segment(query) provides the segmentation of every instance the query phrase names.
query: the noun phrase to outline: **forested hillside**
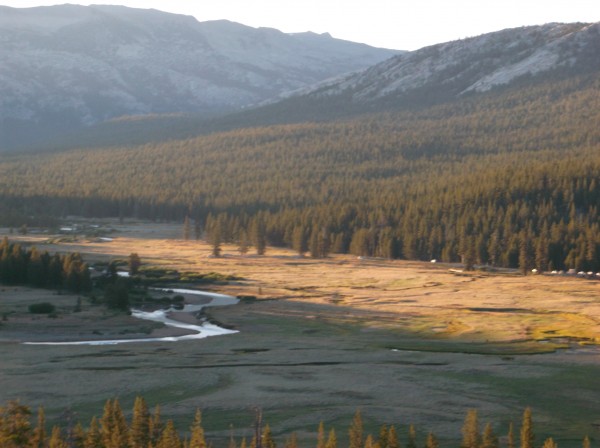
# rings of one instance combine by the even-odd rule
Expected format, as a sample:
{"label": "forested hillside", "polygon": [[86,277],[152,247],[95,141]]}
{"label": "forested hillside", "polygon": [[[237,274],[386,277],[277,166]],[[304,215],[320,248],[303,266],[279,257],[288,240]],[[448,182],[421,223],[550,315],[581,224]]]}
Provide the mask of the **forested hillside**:
{"label": "forested hillside", "polygon": [[175,142],[106,149],[81,149],[58,153],[3,156],[0,160],[0,217],[5,225],[35,224],[43,215],[128,216],[161,220],[182,220],[187,216],[203,224],[209,233],[217,232],[221,241],[235,241],[264,231],[269,244],[291,246],[319,257],[334,252],[414,259],[435,259],[548,270],[568,268],[600,270],[600,231],[598,218],[600,158],[600,80],[590,75],[496,91],[413,112],[388,112],[328,123],[307,123],[243,129]]}

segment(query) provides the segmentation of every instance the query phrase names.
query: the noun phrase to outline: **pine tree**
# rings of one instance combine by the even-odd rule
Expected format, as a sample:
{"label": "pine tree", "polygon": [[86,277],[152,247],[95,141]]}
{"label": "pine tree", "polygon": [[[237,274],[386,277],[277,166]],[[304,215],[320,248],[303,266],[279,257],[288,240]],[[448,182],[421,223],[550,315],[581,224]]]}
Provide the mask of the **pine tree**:
{"label": "pine tree", "polygon": [[48,448],[68,448],[68,445],[66,441],[62,438],[60,429],[58,426],[54,426],[52,430],[50,438],[48,442]]}
{"label": "pine tree", "polygon": [[534,448],[534,436],[532,418],[532,413],[531,408],[527,407],[524,412],[523,417],[520,435],[521,448]]}
{"label": "pine tree", "polygon": [[84,444],[84,448],[103,448],[104,446],[102,440],[102,435],[100,427],[97,418],[94,416],[91,421],[90,426],[87,432]]}
{"label": "pine tree", "polygon": [[131,253],[128,258],[128,262],[129,270],[130,275],[137,275],[141,266],[141,259],[137,253]]}
{"label": "pine tree", "polygon": [[238,250],[241,255],[245,255],[248,251],[249,247],[248,246],[248,241],[247,232],[243,229],[241,229],[239,233]]}
{"label": "pine tree", "polygon": [[150,417],[148,408],[144,398],[137,396],[134,403],[132,419],[130,427],[130,444],[131,448],[146,448],[150,440],[149,433],[149,417]]}
{"label": "pine tree", "polygon": [[410,424],[408,430],[408,437],[407,444],[406,448],[417,448],[416,435],[416,430],[413,424]]}
{"label": "pine tree", "polygon": [[426,441],[425,448],[439,448],[439,443],[435,435],[431,432],[429,432],[427,436]]}
{"label": "pine tree", "polygon": [[299,225],[294,228],[292,236],[292,248],[299,254],[297,255],[303,256],[308,249],[308,244],[306,236],[306,232],[303,226]]}
{"label": "pine tree", "polygon": [[154,413],[150,416],[149,421],[149,430],[150,442],[152,446],[156,446],[161,435],[164,427],[161,419],[161,414],[160,407],[158,404],[155,408]]}
{"label": "pine tree", "polygon": [[105,413],[102,418],[102,438],[106,448],[124,448],[128,447],[129,437],[129,429],[120,405],[118,399],[108,400],[105,406]]}
{"label": "pine tree", "polygon": [[462,430],[463,437],[461,445],[461,448],[479,448],[480,442],[479,427],[478,422],[477,411],[473,409],[467,411],[467,415],[466,415]]}
{"label": "pine tree", "polygon": [[191,435],[189,444],[189,448],[206,448],[206,443],[204,434],[204,430],[202,426],[202,417],[201,412],[198,408],[195,413],[194,420],[190,429]]}
{"label": "pine tree", "polygon": [[30,421],[31,411],[27,406],[21,405],[19,401],[10,401],[6,408],[0,408],[0,447],[5,448],[19,448],[28,446],[31,439],[31,433],[32,433]]}
{"label": "pine tree", "polygon": [[177,431],[172,420],[168,420],[166,424],[156,445],[156,448],[181,448],[182,444]]}
{"label": "pine tree", "polygon": [[482,437],[481,448],[499,448],[498,438],[494,432],[491,424],[487,423],[484,430]]}
{"label": "pine tree", "polygon": [[370,434],[365,438],[364,448],[375,448],[375,443],[371,434]]}
{"label": "pine tree", "polygon": [[185,240],[189,240],[191,236],[191,224],[189,216],[186,215],[183,225],[183,239]]}
{"label": "pine tree", "polygon": [[324,423],[325,422],[321,421],[318,428],[317,439],[317,448],[325,448],[325,442],[326,444],[325,438],[325,434]]}
{"label": "pine tree", "polygon": [[45,413],[43,407],[38,407],[37,425],[34,431],[32,441],[32,448],[44,448],[45,446],[47,435],[46,436],[45,419]]}
{"label": "pine tree", "polygon": [[253,223],[252,229],[253,243],[256,250],[257,255],[265,255],[267,243],[266,238],[266,231],[265,224],[262,217],[257,217]]}
{"label": "pine tree", "polygon": [[285,448],[298,448],[298,445],[296,432],[292,432],[291,436],[290,437],[286,439],[285,446]]}
{"label": "pine tree", "polygon": [[276,444],[272,436],[272,433],[269,425],[267,423],[264,427],[262,435],[262,447],[265,448],[276,448]]}
{"label": "pine tree", "polygon": [[71,444],[71,448],[85,448],[85,444],[86,434],[84,429],[81,423],[77,421],[77,423],[71,432],[70,436]]}
{"label": "pine tree", "polygon": [[391,425],[388,430],[387,444],[387,448],[400,448],[400,445],[395,427]]}
{"label": "pine tree", "polygon": [[554,438],[547,438],[544,443],[543,446],[543,448],[558,448],[558,446],[554,440],[552,439]]}
{"label": "pine tree", "polygon": [[362,418],[359,410],[357,410],[355,414],[351,425],[349,429],[349,448],[363,448],[363,427]]}
{"label": "pine tree", "polygon": [[583,440],[582,447],[583,448],[591,448],[591,444],[589,436],[586,435]]}
{"label": "pine tree", "polygon": [[515,448],[514,428],[512,422],[510,422],[507,437],[507,448]]}
{"label": "pine tree", "polygon": [[387,448],[388,438],[388,429],[386,425],[382,425],[380,429],[377,444],[378,448]]}
{"label": "pine tree", "polygon": [[211,246],[211,251],[213,256],[217,258],[221,256],[221,251],[222,233],[221,229],[219,225],[220,221],[216,221],[213,225],[209,232],[208,239],[209,237],[209,242]]}
{"label": "pine tree", "polygon": [[325,443],[325,448],[337,448],[337,439],[335,431],[336,430],[332,428],[329,433],[326,444]]}

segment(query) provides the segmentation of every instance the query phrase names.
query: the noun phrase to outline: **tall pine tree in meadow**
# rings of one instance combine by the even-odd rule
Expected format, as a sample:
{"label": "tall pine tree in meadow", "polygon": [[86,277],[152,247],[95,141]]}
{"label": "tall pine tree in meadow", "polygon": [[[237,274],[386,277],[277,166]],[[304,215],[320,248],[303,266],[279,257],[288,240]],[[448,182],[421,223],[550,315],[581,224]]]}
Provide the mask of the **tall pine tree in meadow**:
{"label": "tall pine tree in meadow", "polygon": [[410,424],[408,429],[408,433],[407,448],[417,448],[416,434],[416,430],[414,424]]}
{"label": "tall pine tree in meadow", "polygon": [[387,448],[400,448],[400,445],[395,427],[391,425],[388,430],[387,441]]}
{"label": "tall pine tree in meadow", "polygon": [[363,425],[360,410],[357,410],[355,414],[351,425],[349,429],[349,448],[363,448]]}
{"label": "tall pine tree in meadow", "polygon": [[38,410],[37,422],[37,426],[34,430],[32,441],[32,448],[44,448],[46,443],[47,434],[46,433],[46,427],[45,414],[44,410],[41,406]]}
{"label": "tall pine tree in meadow", "polygon": [[467,415],[466,415],[462,430],[463,437],[461,445],[461,448],[479,448],[480,442],[480,438],[478,420],[477,411],[473,409],[467,411]]}
{"label": "tall pine tree in meadow", "polygon": [[535,438],[533,430],[532,413],[531,408],[527,407],[523,414],[522,424],[520,434],[521,448],[534,448],[534,442]]}
{"label": "tall pine tree in meadow", "polygon": [[130,448],[145,448],[148,446],[150,439],[149,416],[150,418],[149,410],[144,398],[139,396],[135,398],[132,417],[130,428]]}
{"label": "tall pine tree in meadow", "polygon": [[499,448],[498,438],[494,432],[491,423],[487,423],[485,427],[483,432],[481,444],[481,448]]}
{"label": "tall pine tree in meadow", "polygon": [[436,436],[431,432],[429,432],[427,436],[426,441],[425,447],[428,448],[439,448],[439,443]]}
{"label": "tall pine tree in meadow", "polygon": [[325,448],[325,442],[326,444],[325,437],[325,432],[324,423],[325,422],[321,421],[318,428],[317,437],[317,443],[316,448]]}
{"label": "tall pine tree in meadow", "polygon": [[84,448],[103,448],[102,433],[97,418],[94,416],[92,419],[84,441]]}
{"label": "tall pine tree in meadow", "polygon": [[194,419],[190,431],[191,433],[188,448],[206,448],[206,443],[205,439],[204,430],[202,426],[202,417],[201,412],[198,408],[195,413]]}
{"label": "tall pine tree in meadow", "polygon": [[168,420],[166,424],[156,445],[156,448],[181,448],[182,446],[180,438],[172,420]]}
{"label": "tall pine tree in meadow", "polygon": [[337,448],[337,440],[336,433],[334,428],[332,428],[329,432],[327,440],[325,446],[325,448]]}

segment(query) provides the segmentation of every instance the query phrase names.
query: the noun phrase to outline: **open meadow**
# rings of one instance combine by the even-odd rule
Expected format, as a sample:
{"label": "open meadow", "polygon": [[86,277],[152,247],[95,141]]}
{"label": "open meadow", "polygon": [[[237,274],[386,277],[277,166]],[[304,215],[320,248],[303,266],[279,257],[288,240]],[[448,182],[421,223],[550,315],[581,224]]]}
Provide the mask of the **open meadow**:
{"label": "open meadow", "polygon": [[[84,297],[81,313],[71,313],[78,297],[28,288],[0,287],[0,303],[5,320],[0,324],[0,401],[18,398],[33,408],[43,404],[50,419],[58,419],[68,409],[85,422],[101,412],[105,399],[117,396],[126,410],[131,408],[135,395],[143,395],[151,405],[160,404],[164,417],[174,418],[181,429],[188,428],[195,408],[201,407],[208,436],[219,447],[230,434],[251,436],[254,409],[259,406],[277,438],[297,431],[301,445],[312,445],[319,421],[336,428],[343,441],[354,410],[361,409],[367,428],[375,433],[379,424],[395,424],[403,438],[410,423],[416,424],[420,446],[428,430],[436,433],[442,441],[457,441],[466,410],[478,408],[481,421],[492,421],[499,435],[506,434],[510,420],[518,424],[524,407],[532,406],[539,441],[553,435],[561,447],[579,447],[583,436],[599,437],[600,419],[600,282],[567,276],[522,276],[512,272],[451,272],[449,265],[333,255],[323,260],[300,257],[288,250],[269,247],[265,256],[240,255],[235,246],[224,245],[222,258],[210,258],[211,248],[203,241],[181,240],[181,225],[126,222],[122,225],[115,221],[100,224],[113,230],[103,239],[78,236],[8,235],[12,239],[51,252],[80,252],[88,262],[124,259],[135,251],[146,265],[193,272],[234,275],[238,280],[209,286],[215,292],[247,297],[235,306],[208,309],[208,316],[240,333],[192,341],[135,343],[99,346],[37,346],[20,344],[26,341],[74,340],[91,337],[143,337],[181,331],[96,309]],[[55,317],[34,317],[26,312],[28,304],[43,301],[55,302],[59,311]]]}

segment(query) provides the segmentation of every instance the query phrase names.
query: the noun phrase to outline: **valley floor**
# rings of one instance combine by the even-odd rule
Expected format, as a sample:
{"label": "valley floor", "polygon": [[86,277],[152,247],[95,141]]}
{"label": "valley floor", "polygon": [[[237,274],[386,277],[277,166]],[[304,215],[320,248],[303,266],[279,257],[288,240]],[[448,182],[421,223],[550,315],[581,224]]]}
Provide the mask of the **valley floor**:
{"label": "valley floor", "polygon": [[[42,347],[18,345],[25,336],[54,338],[61,330],[72,336],[81,330],[146,335],[148,322],[102,319],[81,313],[78,325],[69,317],[26,322],[25,318],[0,324],[1,401],[17,398],[32,406],[43,405],[55,419],[67,406],[85,420],[100,410],[105,399],[116,396],[129,408],[136,394],[143,394],[151,405],[160,404],[164,415],[186,419],[195,407],[204,409],[205,428],[215,440],[226,440],[232,423],[236,435],[250,434],[254,407],[260,406],[277,436],[297,431],[301,441],[313,440],[319,420],[336,427],[342,440],[355,408],[360,408],[371,432],[381,423],[396,424],[402,434],[411,422],[423,433],[434,431],[442,440],[456,440],[466,409],[479,408],[481,420],[495,422],[498,433],[505,434],[510,420],[518,423],[523,407],[532,405],[539,435],[553,435],[561,446],[579,446],[583,435],[598,436],[600,389],[596,380],[600,371],[599,350],[594,343],[600,340],[600,282],[568,277],[478,273],[459,276],[440,264],[333,256],[324,261],[301,258],[287,250],[269,248],[266,256],[238,255],[234,246],[224,246],[222,258],[209,258],[210,247],[203,242],[180,240],[181,226],[143,223],[109,224],[117,230],[109,234],[111,240],[85,239],[49,243],[48,235],[19,236],[45,251],[79,251],[87,261],[123,258],[136,251],[144,263],[185,271],[231,273],[242,280],[214,287],[221,293],[257,297],[234,306],[209,310],[210,317],[236,329],[240,333],[198,341],[102,347]],[[2,306],[18,306],[14,289],[0,290]],[[77,297],[56,296],[68,307]],[[191,422],[179,420],[182,429]]]}

